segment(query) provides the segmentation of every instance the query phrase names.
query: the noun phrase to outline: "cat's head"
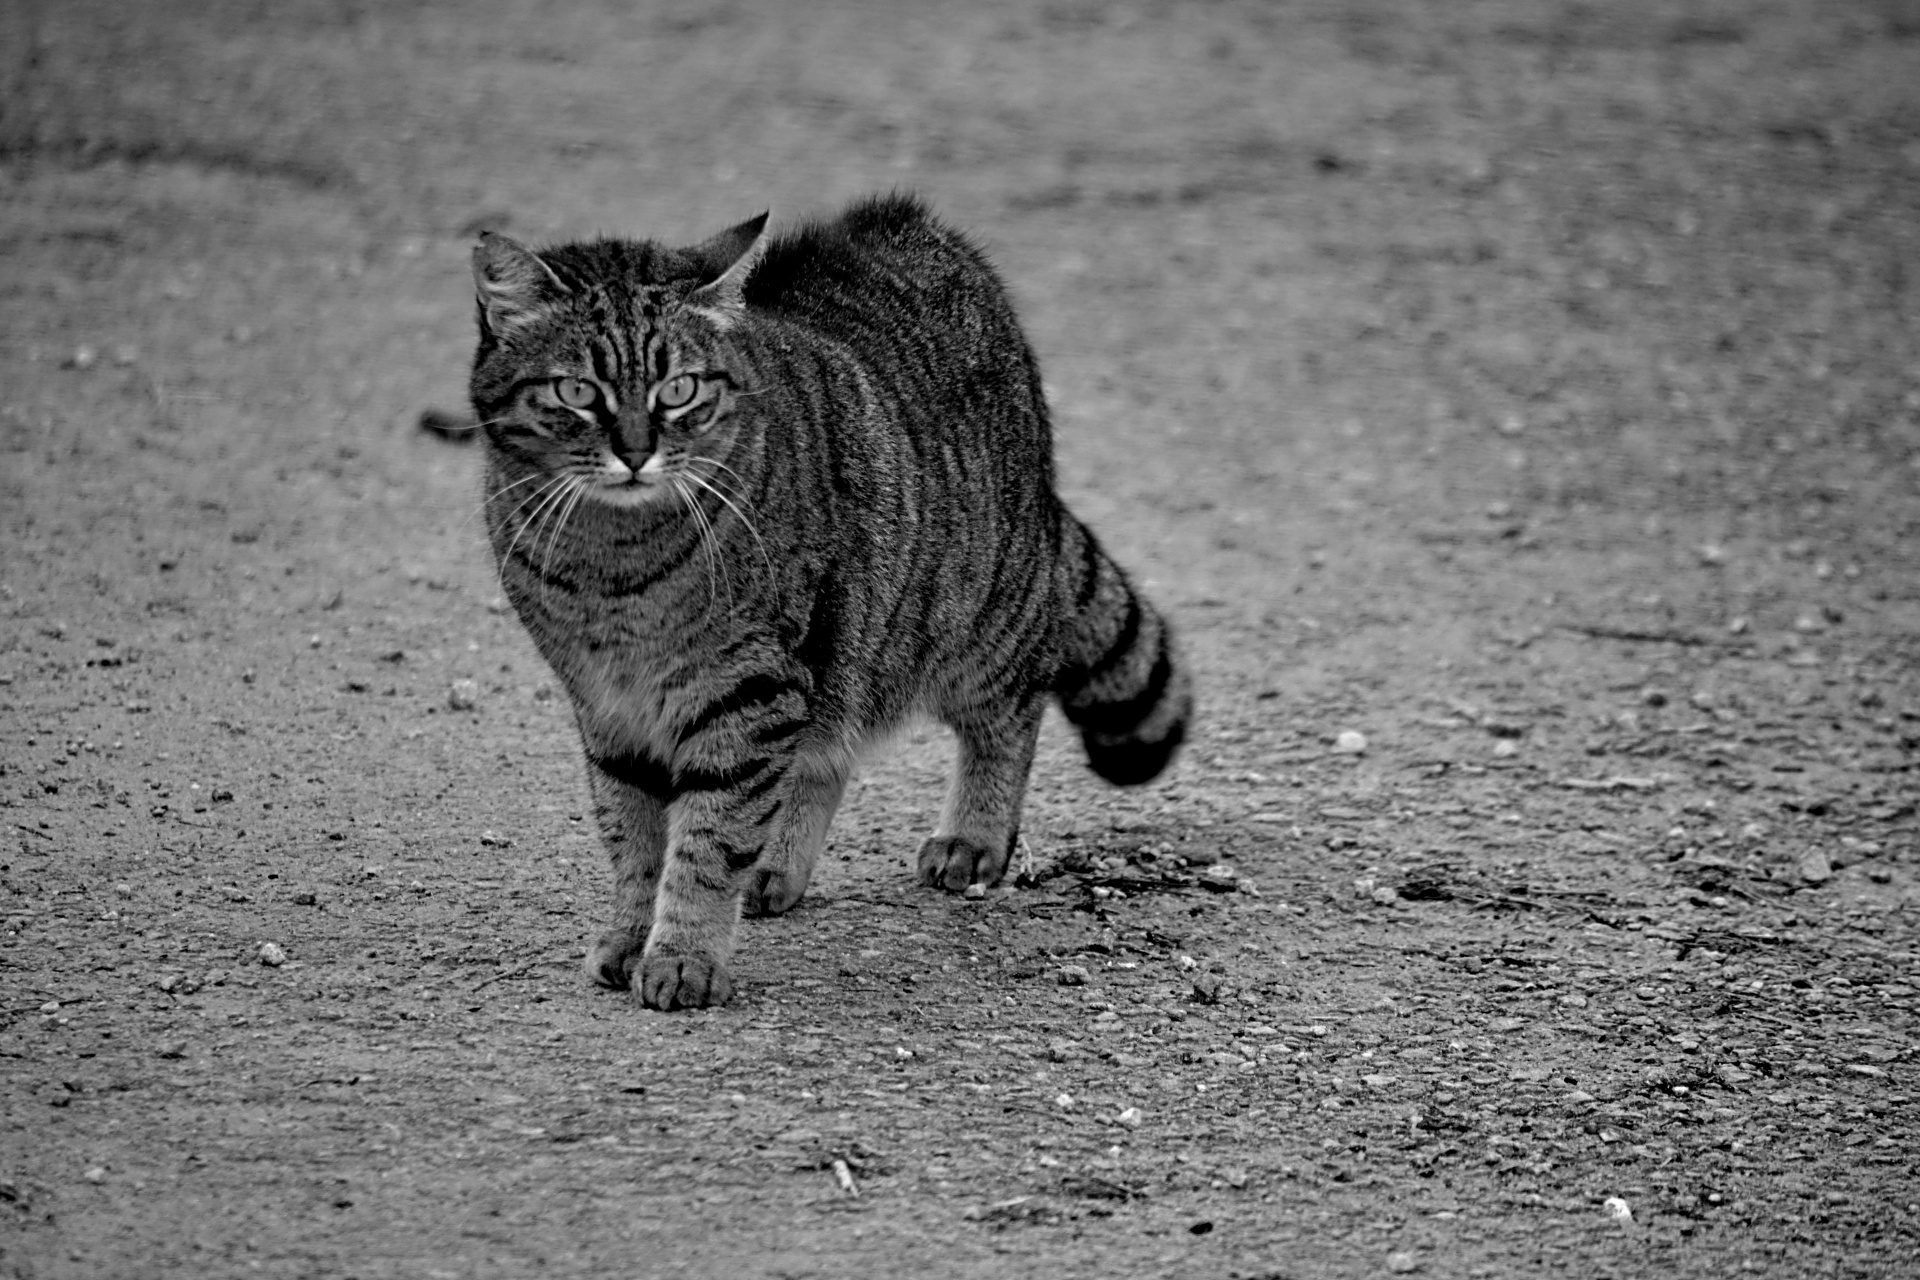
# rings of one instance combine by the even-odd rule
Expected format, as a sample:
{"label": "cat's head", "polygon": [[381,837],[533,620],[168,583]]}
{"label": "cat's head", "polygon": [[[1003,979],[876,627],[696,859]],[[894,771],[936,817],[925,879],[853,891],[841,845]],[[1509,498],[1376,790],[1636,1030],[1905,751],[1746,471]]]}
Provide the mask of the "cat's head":
{"label": "cat's head", "polygon": [[573,480],[584,497],[622,507],[675,499],[676,488],[707,482],[733,449],[743,383],[738,360],[729,360],[729,334],[745,316],[741,292],[768,244],[764,213],[690,249],[670,250],[648,242],[599,241],[535,251],[504,235],[484,233],[472,256],[478,306],[479,345],[471,385],[475,410],[493,446],[537,469]]}

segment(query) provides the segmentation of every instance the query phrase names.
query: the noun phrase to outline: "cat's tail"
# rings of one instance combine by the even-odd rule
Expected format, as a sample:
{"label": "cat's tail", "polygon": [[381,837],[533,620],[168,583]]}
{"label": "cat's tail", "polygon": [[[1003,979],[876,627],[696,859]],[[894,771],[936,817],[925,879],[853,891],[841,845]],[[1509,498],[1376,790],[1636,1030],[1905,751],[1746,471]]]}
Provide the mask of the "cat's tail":
{"label": "cat's tail", "polygon": [[1168,623],[1137,591],[1089,530],[1063,509],[1059,592],[1069,611],[1063,633],[1062,662],[1052,687],[1068,720],[1079,729],[1093,771],[1118,785],[1138,785],[1160,774],[1185,738],[1192,709],[1191,678],[1177,654]]}

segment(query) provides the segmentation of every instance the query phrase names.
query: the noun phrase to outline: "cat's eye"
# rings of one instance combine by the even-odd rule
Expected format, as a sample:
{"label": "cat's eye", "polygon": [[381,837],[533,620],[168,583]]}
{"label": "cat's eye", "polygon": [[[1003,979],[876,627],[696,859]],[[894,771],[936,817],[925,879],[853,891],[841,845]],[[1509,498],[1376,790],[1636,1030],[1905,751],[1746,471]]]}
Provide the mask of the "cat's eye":
{"label": "cat's eye", "polygon": [[591,407],[599,397],[599,390],[595,384],[583,379],[571,377],[559,377],[553,383],[554,394],[561,404],[570,408],[583,409]]}
{"label": "cat's eye", "polygon": [[655,394],[655,402],[660,408],[671,409],[683,407],[693,400],[698,389],[698,380],[690,374],[680,374],[668,379],[657,387]]}

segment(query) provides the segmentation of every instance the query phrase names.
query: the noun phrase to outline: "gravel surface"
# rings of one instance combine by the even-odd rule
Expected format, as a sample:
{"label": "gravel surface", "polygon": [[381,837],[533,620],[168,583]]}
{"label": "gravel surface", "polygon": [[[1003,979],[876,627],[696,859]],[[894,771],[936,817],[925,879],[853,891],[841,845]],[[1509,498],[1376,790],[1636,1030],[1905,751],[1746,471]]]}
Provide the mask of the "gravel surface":
{"label": "gravel surface", "polygon": [[[1920,592],[1920,27],[1900,4],[772,5],[72,3],[0,8],[0,966],[0,1275],[1378,1277],[1908,1274],[1920,1242],[1915,1146]],[[816,884],[793,913],[744,928],[734,1002],[699,1014],[655,1015],[580,975],[609,892],[567,705],[498,597],[477,525],[477,449],[428,409],[459,406],[472,340],[467,248],[489,226],[536,241],[607,231],[686,241],[770,206],[787,219],[892,185],[912,185],[989,247],[1020,302],[1048,377],[1066,497],[1177,620],[1201,677],[1197,735],[1166,782],[1123,793],[1094,780],[1059,722],[1042,739],[1019,882],[969,899],[915,888],[907,861],[937,812],[949,743],[915,730],[851,787]]]}

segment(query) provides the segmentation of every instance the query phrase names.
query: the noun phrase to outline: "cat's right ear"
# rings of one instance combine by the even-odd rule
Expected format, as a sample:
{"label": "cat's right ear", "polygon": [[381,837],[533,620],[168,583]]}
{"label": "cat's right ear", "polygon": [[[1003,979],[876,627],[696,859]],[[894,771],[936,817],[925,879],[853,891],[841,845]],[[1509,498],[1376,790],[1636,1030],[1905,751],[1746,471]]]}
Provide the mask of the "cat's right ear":
{"label": "cat's right ear", "polygon": [[472,254],[472,267],[481,320],[489,332],[498,336],[533,319],[568,292],[554,272],[533,251],[507,236],[484,231]]}

